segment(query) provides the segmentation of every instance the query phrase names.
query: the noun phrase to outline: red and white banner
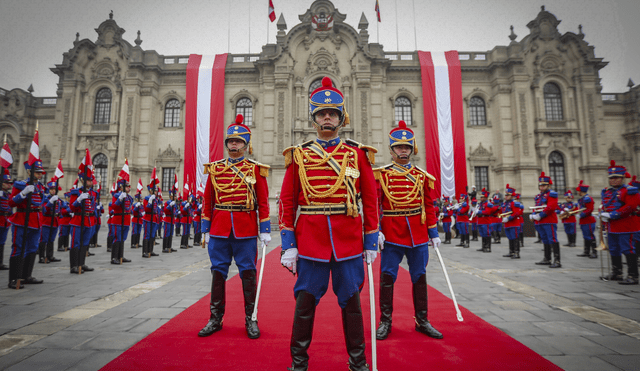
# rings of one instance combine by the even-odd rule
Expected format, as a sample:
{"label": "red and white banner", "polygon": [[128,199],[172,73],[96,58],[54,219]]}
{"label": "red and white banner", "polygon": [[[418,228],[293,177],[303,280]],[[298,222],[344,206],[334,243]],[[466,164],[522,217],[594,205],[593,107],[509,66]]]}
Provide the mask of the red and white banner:
{"label": "red and white banner", "polygon": [[125,163],[123,166],[123,167],[118,175],[119,178],[123,179],[128,183],[130,180],[130,175],[129,170],[128,159],[125,159]]}
{"label": "red and white banner", "polygon": [[154,167],[152,171],[150,182],[148,186],[154,189],[157,189],[157,186],[160,182],[156,174],[156,167]]}
{"label": "red and white banner", "polygon": [[31,167],[36,161],[40,159],[39,154],[39,134],[37,130],[36,129],[33,140],[31,144],[30,151],[28,158],[28,163]]}
{"label": "red and white banner", "polygon": [[274,22],[276,18],[276,16],[273,3],[272,4],[272,0],[269,0],[268,15],[270,22]]}
{"label": "red and white banner", "polygon": [[224,134],[225,130],[224,115],[224,101],[225,70],[227,58],[227,54],[220,54],[215,56],[191,54],[187,66],[185,128],[185,169],[183,181],[189,177],[204,182],[206,177],[203,173],[203,164],[224,158]]}
{"label": "red and white banner", "polygon": [[0,164],[3,168],[7,168],[13,163],[13,159],[9,145],[5,142],[0,153]]}
{"label": "red and white banner", "polygon": [[137,190],[137,193],[141,193],[142,192],[144,188],[141,178],[139,178],[139,182],[138,182],[136,190]]}
{"label": "red and white banner", "polygon": [[64,173],[61,160],[59,160],[59,162],[54,172],[54,178],[56,179],[60,179],[64,177]]}
{"label": "red and white banner", "polygon": [[85,149],[85,156],[84,156],[80,165],[78,169],[78,173],[81,174],[86,174],[90,179],[93,174],[93,165],[91,159],[90,153],[88,149]]}
{"label": "red and white banner", "polygon": [[466,192],[467,180],[465,146],[460,63],[457,51],[439,52],[430,52],[418,51],[420,63],[423,94],[425,141],[425,154],[427,161],[427,171],[436,177],[436,193],[433,197],[450,196],[457,197],[461,194]]}

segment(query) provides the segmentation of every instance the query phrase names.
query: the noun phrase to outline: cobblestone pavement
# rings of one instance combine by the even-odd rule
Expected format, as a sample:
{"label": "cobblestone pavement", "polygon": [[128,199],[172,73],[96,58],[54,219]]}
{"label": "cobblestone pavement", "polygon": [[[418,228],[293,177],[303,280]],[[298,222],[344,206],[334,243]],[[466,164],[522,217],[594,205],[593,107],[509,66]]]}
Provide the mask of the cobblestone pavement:
{"label": "cobblestone pavement", "polygon": [[[134,262],[121,266],[109,264],[110,254],[106,252],[106,234],[103,228],[99,240],[103,247],[91,249],[96,255],[87,259],[87,264],[96,270],[79,276],[68,274],[68,254],[55,252],[62,262],[35,265],[34,276],[45,281],[42,285],[31,285],[22,290],[9,290],[4,284],[0,289],[0,370],[97,370],[208,293],[210,288],[209,260],[205,249],[197,247],[148,259],[141,258],[141,249],[133,250],[126,246],[124,255]],[[527,237],[519,261],[501,257],[507,252],[508,241],[503,237],[501,245],[493,245],[493,253],[477,252],[481,242],[473,242],[469,249],[454,246],[459,240],[440,248],[459,303],[562,368],[569,370],[638,370],[640,361],[640,287],[601,281],[601,260],[577,257],[583,248],[561,247],[563,268],[555,270],[533,264],[542,258],[542,245]],[[449,297],[449,292],[436,254],[432,251],[428,271],[428,283]],[[278,235],[274,233],[271,249],[279,244]],[[431,316],[431,320],[437,329],[438,318]],[[5,251],[5,262],[8,262],[8,247]],[[155,252],[161,251],[161,245],[156,245]],[[238,270],[232,265],[231,276]],[[174,239],[174,248],[179,244],[179,239]],[[2,273],[6,283],[8,271]],[[607,257],[603,259],[606,271]]]}

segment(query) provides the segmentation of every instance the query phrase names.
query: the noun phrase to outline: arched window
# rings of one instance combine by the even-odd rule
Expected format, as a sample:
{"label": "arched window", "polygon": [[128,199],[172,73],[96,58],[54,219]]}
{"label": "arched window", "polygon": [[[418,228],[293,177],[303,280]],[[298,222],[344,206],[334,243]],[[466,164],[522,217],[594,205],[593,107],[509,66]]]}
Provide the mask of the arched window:
{"label": "arched window", "polygon": [[310,98],[312,92],[318,88],[322,86],[322,79],[318,79],[314,81],[309,85],[308,95],[309,95]]}
{"label": "arched window", "polygon": [[244,116],[244,124],[248,126],[253,126],[252,113],[253,108],[252,101],[248,98],[240,98],[236,104],[236,115],[241,114]]}
{"label": "arched window", "polygon": [[94,121],[93,123],[97,125],[108,125],[110,121],[110,114],[112,95],[110,88],[103,88],[98,91],[96,97],[95,106]]}
{"label": "arched window", "polygon": [[165,116],[164,127],[177,127],[181,124],[179,123],[180,115],[180,102],[176,99],[171,99],[166,103],[165,108]]}
{"label": "arched window", "polygon": [[94,156],[92,160],[95,170],[95,176],[96,180],[100,181],[101,185],[101,196],[105,196],[108,191],[111,187],[108,178],[108,158],[105,154],[99,153]]}
{"label": "arched window", "polygon": [[485,103],[483,99],[477,96],[475,96],[470,99],[469,103],[470,111],[470,125],[475,126],[487,126]]}
{"label": "arched window", "polygon": [[404,120],[408,126],[412,125],[412,118],[411,101],[406,97],[402,96],[397,98],[396,98],[394,106],[395,108],[395,124],[397,125],[400,120]]}
{"label": "arched window", "polygon": [[554,83],[549,83],[545,84],[544,89],[544,97],[546,117],[546,121],[560,121],[564,120],[563,115],[562,98],[560,88]]}
{"label": "arched window", "polygon": [[564,158],[562,154],[557,151],[553,151],[549,156],[549,170],[550,176],[554,184],[551,188],[556,190],[559,194],[563,194],[566,190],[566,184],[565,169]]}

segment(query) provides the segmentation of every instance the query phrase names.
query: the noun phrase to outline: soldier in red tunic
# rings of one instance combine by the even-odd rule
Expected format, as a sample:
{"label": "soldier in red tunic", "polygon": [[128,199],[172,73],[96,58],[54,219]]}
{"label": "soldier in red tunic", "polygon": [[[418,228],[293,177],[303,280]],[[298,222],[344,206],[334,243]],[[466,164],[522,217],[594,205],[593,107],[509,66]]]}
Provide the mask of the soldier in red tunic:
{"label": "soldier in red tunic", "polygon": [[578,206],[581,211],[579,215],[580,219],[579,224],[583,234],[584,244],[584,248],[583,253],[576,255],[580,257],[588,257],[593,259],[597,258],[596,241],[594,233],[596,229],[596,220],[592,214],[594,209],[594,201],[588,193],[589,185],[583,183],[581,179],[578,186],[576,189],[580,197],[578,200]]}
{"label": "soldier in red tunic", "polygon": [[[199,336],[208,336],[222,329],[223,316],[225,312],[225,286],[229,268],[233,258],[238,267],[243,289],[246,333],[250,339],[257,339],[260,335],[257,321],[253,321],[251,317],[254,309],[257,289],[256,273],[257,237],[266,245],[271,241],[267,178],[270,167],[244,157],[245,149],[252,153],[250,128],[242,124],[243,116],[238,114],[235,122],[228,127],[225,142],[230,158],[204,165],[204,173],[208,175],[202,210],[202,231],[205,235],[211,266],[212,277],[210,307],[210,319],[206,326],[199,332]],[[187,235],[187,230],[183,230],[183,237]]]}
{"label": "soldier in red tunic", "polygon": [[[415,313],[415,330],[437,339],[442,339],[443,335],[431,325],[427,317],[428,309],[426,271],[429,257],[428,244],[429,240],[437,247],[441,244],[437,229],[436,209],[431,201],[436,178],[410,163],[410,155],[417,152],[413,130],[407,128],[405,121],[400,121],[399,126],[390,132],[390,150],[393,162],[373,171],[379,186],[378,199],[381,221],[380,242],[381,251],[380,304],[380,321],[376,335],[377,339],[382,340],[386,339],[391,331],[394,286],[401,261],[406,255],[413,286],[412,294]],[[445,198],[444,213],[454,212],[446,209],[448,203]]]}
{"label": "soldier in red tunic", "polygon": [[[551,190],[552,179],[543,172],[542,172],[539,178],[539,187],[540,192],[535,198],[535,206],[540,208],[537,211],[529,215],[530,219],[534,221],[539,232],[544,245],[544,256],[542,261],[534,263],[538,265],[549,265],[549,268],[561,268],[560,255],[560,248],[557,236],[557,223],[558,221],[556,211],[558,203],[558,197],[557,192]],[[551,262],[551,254],[553,250],[553,265]]]}
{"label": "soldier in red tunic", "polygon": [[10,225],[9,219],[12,214],[12,209],[9,205],[9,195],[13,185],[13,181],[9,172],[8,169],[4,169],[2,188],[0,192],[0,270],[8,270],[9,268],[3,264],[4,251],[4,247],[7,238]]}
{"label": "soldier in red tunic", "polygon": [[[319,138],[284,150],[286,171],[280,196],[279,217],[283,253],[281,263],[299,274],[294,289],[296,303],[290,347],[292,362],[291,370],[308,370],[308,349],[311,343],[316,306],[327,290],[330,276],[341,310],[350,370],[358,371],[367,370],[363,321],[359,293],[364,281],[363,255],[369,263],[374,261],[378,251],[378,220],[376,184],[371,165],[374,161],[375,149],[350,140],[343,140],[338,136],[340,127],[349,124],[342,93],[333,87],[330,79],[326,76],[322,81],[322,86],[312,92],[310,99],[310,113]],[[363,208],[362,217],[359,208],[360,200]],[[300,214],[296,221],[298,210]]]}

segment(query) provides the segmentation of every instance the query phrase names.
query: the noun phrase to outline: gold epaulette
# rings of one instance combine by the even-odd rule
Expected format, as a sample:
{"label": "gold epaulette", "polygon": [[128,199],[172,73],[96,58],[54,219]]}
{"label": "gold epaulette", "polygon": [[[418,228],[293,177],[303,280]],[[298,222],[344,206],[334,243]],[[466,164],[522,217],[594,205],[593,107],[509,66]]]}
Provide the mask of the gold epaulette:
{"label": "gold epaulette", "polygon": [[433,189],[435,188],[435,184],[436,178],[424,170],[418,167],[419,166],[414,166],[415,168],[426,175],[426,176],[429,180],[429,188]]}
{"label": "gold epaulette", "polygon": [[204,167],[203,174],[209,174],[210,172],[210,168],[221,162],[225,161],[225,159],[220,159],[222,160],[218,160],[211,163],[204,164],[203,167]]}
{"label": "gold epaulette", "polygon": [[266,178],[267,176],[268,178],[270,166],[265,164],[263,164],[251,159],[246,159],[250,162],[258,166],[260,175]]}
{"label": "gold epaulette", "polygon": [[367,157],[371,165],[375,165],[375,153],[377,153],[377,149],[374,147],[362,144],[351,139],[346,139],[345,142],[347,144],[356,147],[365,151],[367,155]]}
{"label": "gold epaulette", "polygon": [[373,171],[375,179],[381,181],[382,179],[382,172],[387,169],[394,165],[393,164],[389,164],[382,167],[376,168],[373,169]]}
{"label": "gold epaulette", "polygon": [[291,146],[287,148],[283,151],[283,155],[285,158],[285,168],[289,166],[293,161],[293,151],[297,148],[301,148],[305,146],[307,146],[313,142],[313,140],[309,140],[309,141],[303,143],[299,145],[293,146]]}

